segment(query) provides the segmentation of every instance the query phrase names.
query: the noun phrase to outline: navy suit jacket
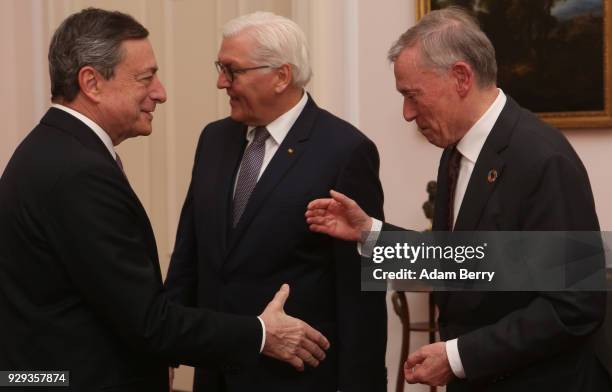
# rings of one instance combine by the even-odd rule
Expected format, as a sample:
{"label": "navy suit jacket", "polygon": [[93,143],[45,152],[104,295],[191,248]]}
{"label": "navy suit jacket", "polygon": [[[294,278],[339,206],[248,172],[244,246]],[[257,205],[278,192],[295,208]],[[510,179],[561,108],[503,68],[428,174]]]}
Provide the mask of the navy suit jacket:
{"label": "navy suit jacket", "polygon": [[[448,387],[449,392],[462,391],[603,391],[610,387],[609,380],[594,352],[591,339],[604,319],[605,292],[436,292],[434,298],[439,308],[440,335],[442,340],[458,339],[458,350],[468,379],[451,382]],[[588,176],[583,164],[564,136],[509,98],[484,144],[471,175],[453,230],[474,231],[600,231]],[[438,174],[433,230],[447,230],[448,201],[447,172],[450,150],[446,149],[441,158]],[[488,181],[488,173],[495,169],[499,175],[494,182]],[[386,224],[384,230],[399,229]]]}
{"label": "navy suit jacket", "polygon": [[206,369],[196,370],[196,387],[208,391],[222,390],[222,384],[229,391],[386,391],[385,353],[386,349],[386,310],[384,293],[361,293],[360,288],[360,261],[355,244],[336,240],[309,231],[304,216],[308,202],[316,198],[328,197],[330,188],[342,191],[358,201],[370,215],[382,217],[383,192],[378,178],[379,160],[375,145],[364,135],[348,123],[319,108],[310,97],[306,105],[257,183],[240,221],[235,229],[231,228],[231,208],[235,177],[246,143],[246,126],[228,118],[209,124],[202,132],[197,149],[191,182],[181,216],[166,285],[173,298],[180,303],[243,315],[259,315],[283,283],[290,283],[291,292],[285,307],[286,312],[307,322],[327,336],[331,343],[326,359],[316,368],[300,373],[288,365],[262,356],[256,368],[238,368],[223,372]]}
{"label": "navy suit jacket", "polygon": [[61,110],[52,107],[15,151],[0,180],[0,370],[70,370],[70,386],[65,391],[165,392],[169,389],[167,368],[169,361],[181,361],[195,365],[215,365],[228,368],[257,361],[262,328],[256,318],[216,314],[206,310],[188,309],[170,302],[164,295],[154,235],[146,213],[125,177],[101,140],[83,122]]}

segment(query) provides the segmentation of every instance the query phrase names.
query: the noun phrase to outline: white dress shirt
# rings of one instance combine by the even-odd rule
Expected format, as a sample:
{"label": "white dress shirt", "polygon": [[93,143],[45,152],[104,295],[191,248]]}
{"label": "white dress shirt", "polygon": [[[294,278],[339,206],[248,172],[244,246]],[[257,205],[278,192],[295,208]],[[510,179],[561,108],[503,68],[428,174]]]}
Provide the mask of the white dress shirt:
{"label": "white dress shirt", "polygon": [[99,125],[89,118],[81,113],[75,110],[60,104],[52,104],[51,106],[60,110],[67,112],[81,121],[86,125],[99,137],[106,147],[115,161],[116,159],[116,153],[112,141],[110,137]]}
{"label": "white dress shirt", "polygon": [[[498,89],[498,94],[495,100],[487,110],[473,126],[468,131],[457,144],[457,149],[462,155],[460,162],[459,175],[457,181],[453,203],[453,225],[455,224],[471,175],[478,157],[487,138],[499,116],[507,100],[506,96],[501,89]],[[465,373],[458,350],[458,339],[453,339],[446,342],[445,346],[450,366],[455,376],[459,378],[466,378]],[[373,218],[371,230],[366,240],[363,245],[363,255],[367,257],[371,254],[372,249],[378,238],[382,225],[381,221]],[[357,247],[361,254],[361,242]]]}
{"label": "white dress shirt", "polygon": [[[308,96],[304,90],[301,100],[295,105],[295,106],[265,126],[270,135],[265,142],[265,147],[264,156],[260,171],[257,179],[258,181],[272,159],[274,155],[303,110],[308,100]],[[247,147],[251,144],[255,136],[255,126],[249,126],[246,137],[248,142]],[[235,191],[240,172],[240,168],[239,166],[234,185],[234,194]]]}

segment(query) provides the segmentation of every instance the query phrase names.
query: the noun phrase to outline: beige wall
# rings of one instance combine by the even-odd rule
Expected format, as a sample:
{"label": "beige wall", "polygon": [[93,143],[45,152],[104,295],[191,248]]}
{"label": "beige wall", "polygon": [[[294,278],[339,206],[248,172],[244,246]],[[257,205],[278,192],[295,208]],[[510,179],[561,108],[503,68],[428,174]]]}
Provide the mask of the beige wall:
{"label": "beige wall", "polygon": [[[69,14],[89,5],[129,12],[148,27],[160,67],[160,75],[168,90],[169,101],[156,109],[153,136],[126,141],[118,148],[131,182],[151,218],[158,243],[162,270],[166,271],[182,203],[188,184],[196,140],[204,124],[227,114],[227,98],[215,89],[216,74],[213,66],[219,42],[220,26],[231,17],[256,10],[270,10],[294,18],[306,32],[310,42],[314,77],[308,88],[320,105],[355,124],[375,141],[381,154],[381,176],[386,196],[385,211],[389,220],[400,225],[419,228],[427,226],[420,207],[426,196],[425,183],[435,178],[440,150],[428,144],[418,133],[414,125],[405,123],[401,115],[401,98],[395,91],[392,69],[385,60],[386,51],[394,39],[414,22],[414,0],[337,0],[130,0],[3,0],[0,4],[0,33],[1,73],[0,105],[4,125],[0,137],[0,171],[4,167],[17,144],[37,122],[48,106],[49,88],[46,53],[50,36],[59,23]],[[612,129],[564,131],[582,158],[589,172],[602,228],[612,231],[612,177],[609,170],[612,152]],[[399,349],[400,322],[390,313],[388,355],[390,386],[394,385]],[[410,296],[416,319],[426,314],[423,298]],[[177,386],[185,389],[189,387],[188,377],[183,375]],[[425,336],[414,336],[413,348],[425,342]],[[412,391],[426,391],[421,386]]]}

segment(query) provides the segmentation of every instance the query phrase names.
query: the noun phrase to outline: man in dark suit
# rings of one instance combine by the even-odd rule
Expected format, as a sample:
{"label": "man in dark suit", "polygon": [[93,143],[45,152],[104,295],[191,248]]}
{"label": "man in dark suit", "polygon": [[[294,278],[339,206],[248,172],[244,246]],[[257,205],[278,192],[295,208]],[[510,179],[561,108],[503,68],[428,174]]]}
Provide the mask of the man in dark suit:
{"label": "man in dark suit", "polygon": [[225,27],[216,65],[219,71],[217,87],[227,91],[232,116],[206,125],[198,143],[191,183],[182,212],[166,284],[169,292],[179,303],[241,315],[255,314],[281,281],[290,283],[293,291],[287,303],[287,310],[310,323],[327,336],[332,344],[326,359],[318,368],[298,374],[285,365],[262,358],[255,368],[238,371],[222,371],[206,368],[196,370],[195,389],[207,391],[369,391],[386,391],[385,351],[386,347],[386,310],[384,293],[361,293],[359,285],[359,258],[354,244],[311,233],[304,221],[303,214],[309,200],[326,195],[330,187],[341,189],[359,201],[370,215],[382,217],[382,191],[378,176],[379,159],[375,145],[354,127],[317,106],[303,88],[311,75],[304,34],[294,22],[274,14],[258,12],[232,20]]}
{"label": "man in dark suit", "polygon": [[316,366],[328,344],[324,337],[303,322],[285,315],[282,308],[289,292],[286,284],[257,320],[257,311],[247,316],[216,313],[203,309],[191,309],[168,301],[164,293],[153,231],[145,211],[130,186],[114,147],[127,138],[151,134],[152,115],[157,105],[166,101],[166,93],[156,73],[157,67],[147,30],[129,15],[95,9],[86,9],[67,18],[53,35],[49,51],[53,106],[16,150],[0,180],[0,354],[0,369],[7,371],[69,371],[69,391],[168,391],[168,363],[181,361],[192,365],[237,368],[257,363],[260,353],[289,362],[300,370],[305,363]]}
{"label": "man in dark suit", "polygon": [[[520,106],[496,87],[496,67],[494,50],[490,42],[471,18],[461,9],[451,8],[430,13],[400,37],[389,52],[389,59],[393,62],[397,89],[404,97],[403,115],[407,121],[415,120],[424,136],[434,145],[444,148],[440,163],[433,226],[433,230],[512,231],[598,231],[599,227],[587,173],[580,160],[563,135]],[[438,308],[441,342],[421,347],[409,356],[404,369],[407,382],[449,386],[448,391],[599,391],[610,390],[610,382],[593,350],[591,340],[603,320],[605,301],[604,292],[446,292],[434,296]],[[349,240],[358,240],[364,232],[371,232],[365,243],[377,241],[379,231],[404,230],[372,219],[353,201],[341,193],[332,192],[332,198],[312,201],[306,214],[311,230]]]}

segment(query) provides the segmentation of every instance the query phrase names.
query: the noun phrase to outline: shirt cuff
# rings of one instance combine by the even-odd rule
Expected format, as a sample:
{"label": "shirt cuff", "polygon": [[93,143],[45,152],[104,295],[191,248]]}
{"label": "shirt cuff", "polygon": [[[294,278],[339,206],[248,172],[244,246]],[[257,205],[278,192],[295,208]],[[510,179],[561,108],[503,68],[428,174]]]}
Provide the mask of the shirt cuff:
{"label": "shirt cuff", "polygon": [[260,350],[260,354],[262,352],[265,345],[266,337],[266,328],[264,323],[262,319],[258,316],[257,317],[261,324],[262,328],[262,338]]}
{"label": "shirt cuff", "polygon": [[372,252],[375,245],[380,235],[383,223],[379,219],[372,218],[372,224],[369,232],[364,242],[357,242],[357,250],[359,254],[364,257],[371,257]]}
{"label": "shirt cuff", "polygon": [[464,369],[461,360],[458,349],[458,339],[453,339],[446,342],[445,347],[449,363],[453,373],[457,378],[464,379],[466,378]]}

